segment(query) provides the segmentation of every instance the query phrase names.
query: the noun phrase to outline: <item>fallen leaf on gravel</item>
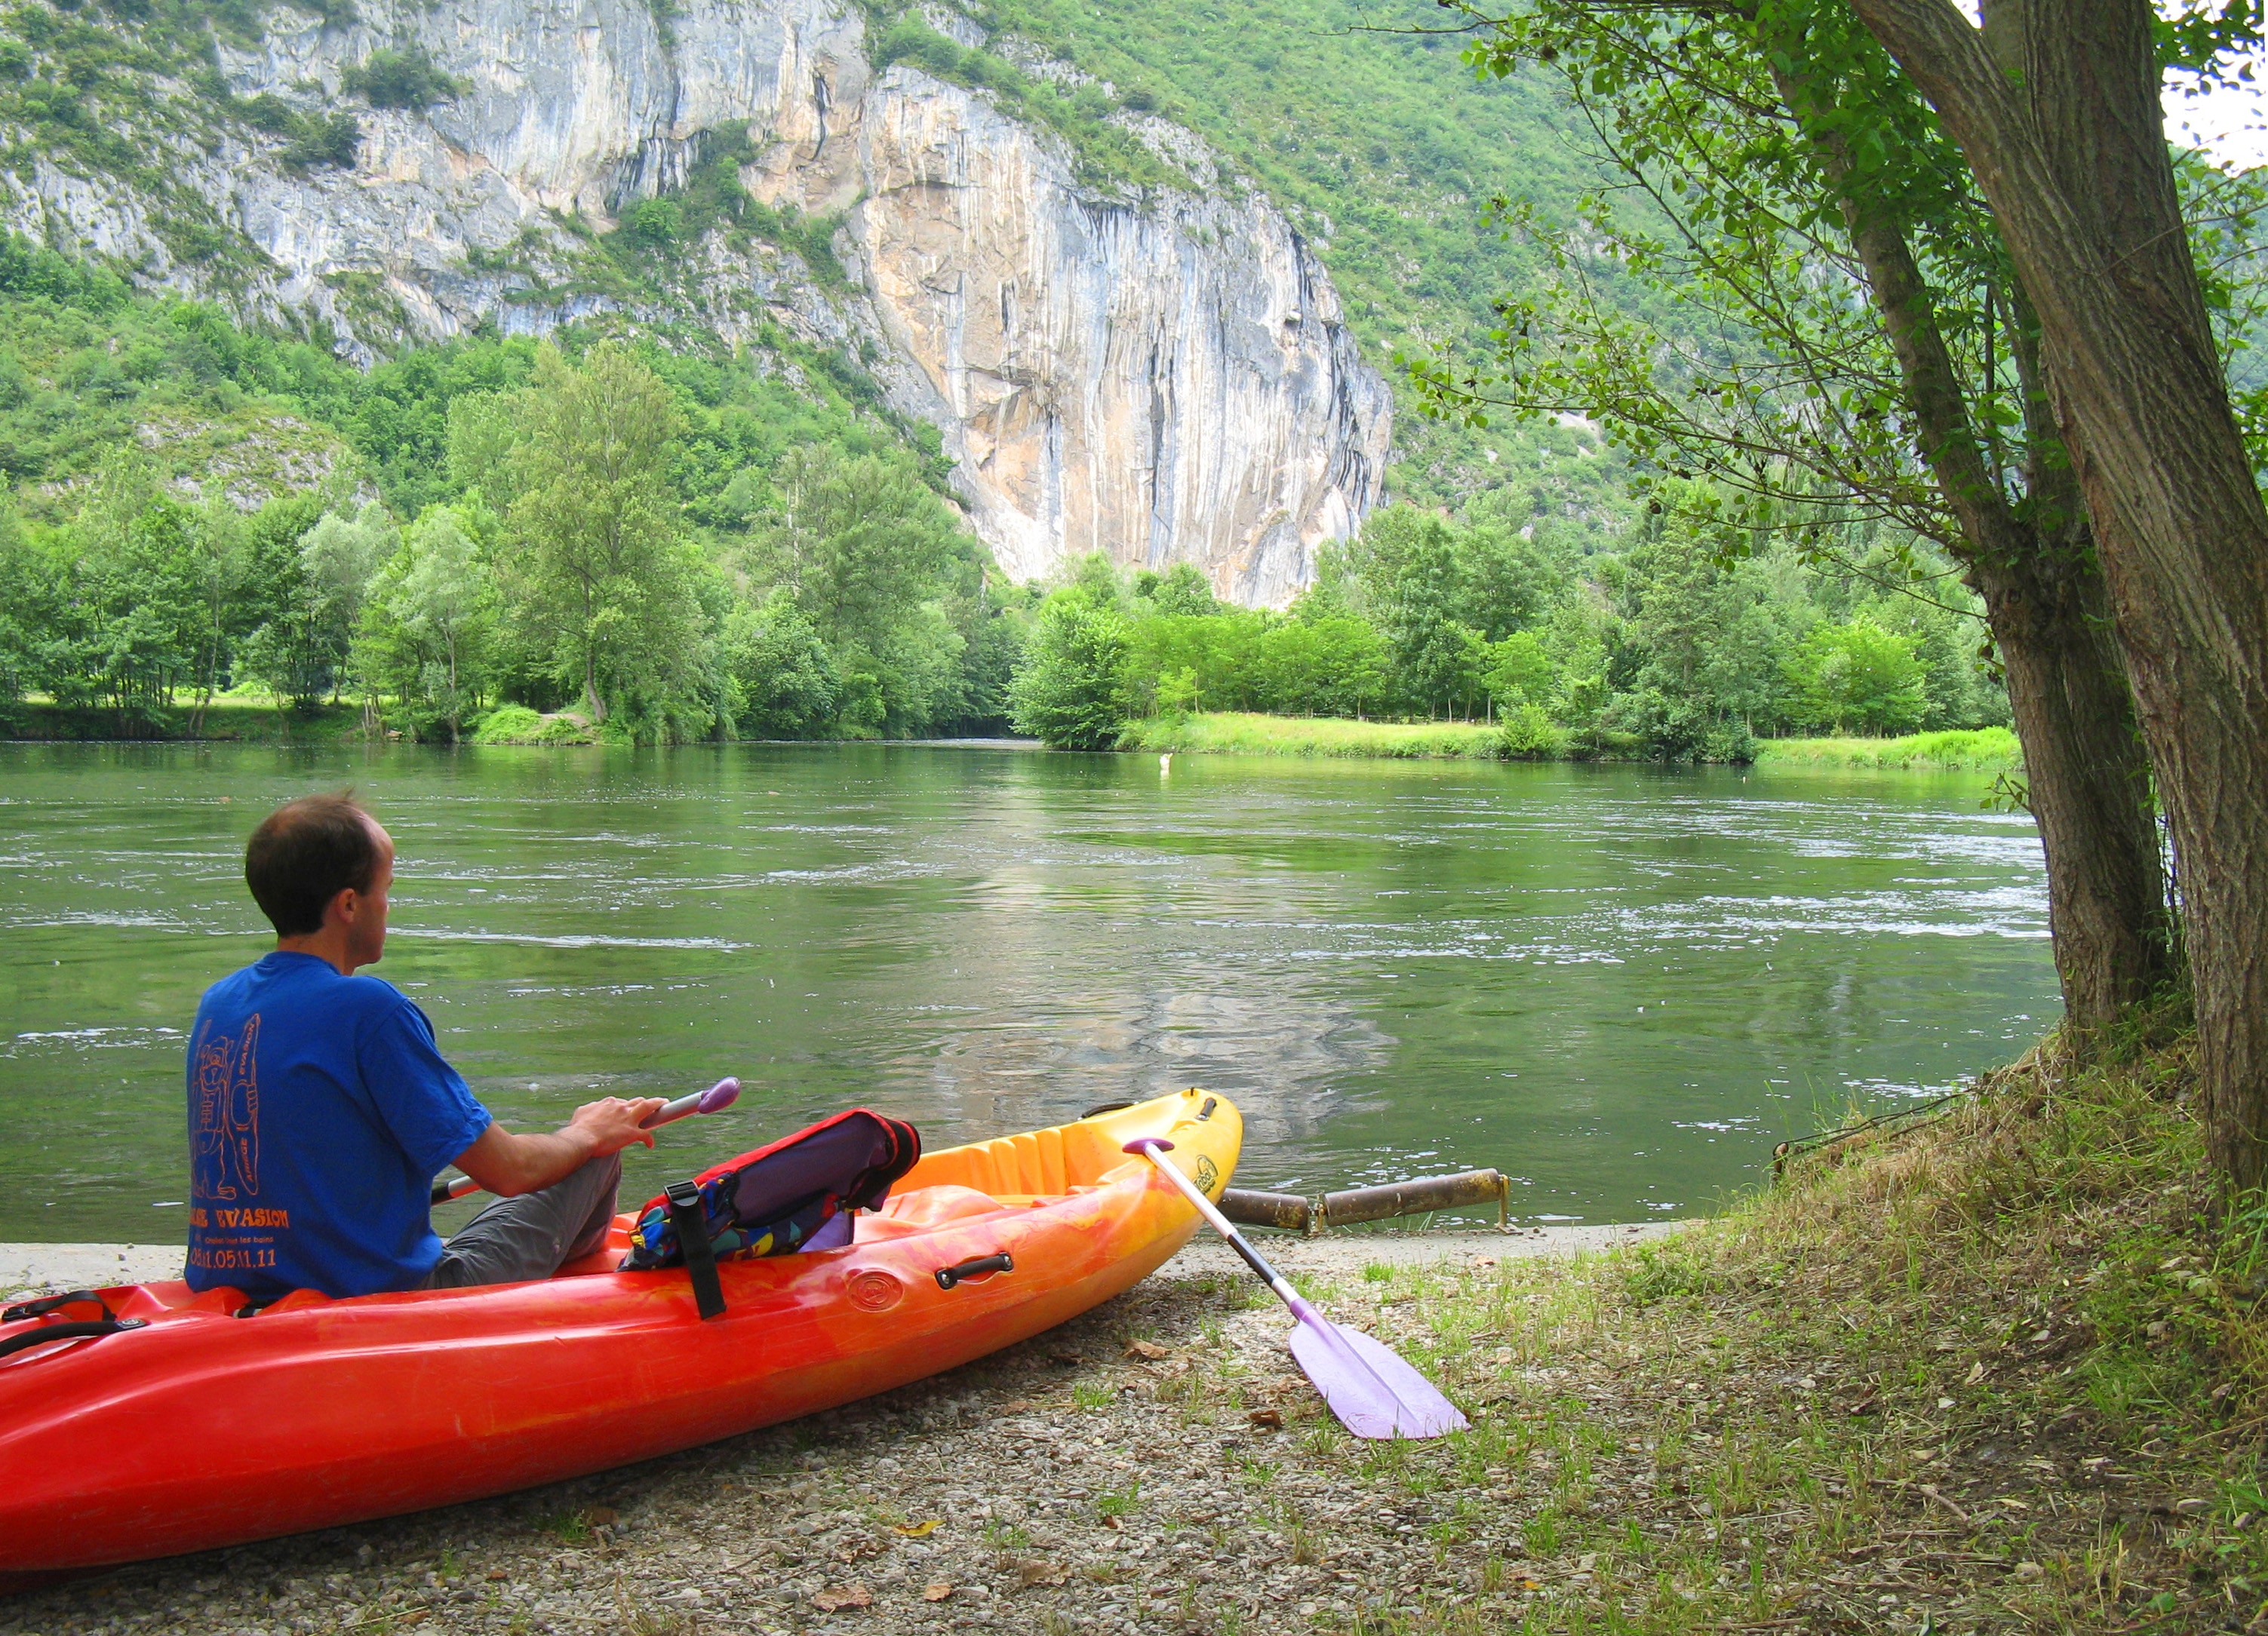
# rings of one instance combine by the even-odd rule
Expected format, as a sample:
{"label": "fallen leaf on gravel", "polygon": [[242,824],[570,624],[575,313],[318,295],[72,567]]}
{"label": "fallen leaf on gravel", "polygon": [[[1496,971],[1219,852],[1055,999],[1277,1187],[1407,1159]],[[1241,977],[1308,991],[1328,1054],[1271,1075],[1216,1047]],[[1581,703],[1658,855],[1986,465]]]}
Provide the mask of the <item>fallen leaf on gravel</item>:
{"label": "fallen leaf on gravel", "polygon": [[1170,1349],[1153,1342],[1137,1339],[1129,1343],[1125,1350],[1126,1355],[1153,1361],[1161,1361],[1170,1356]]}
{"label": "fallen leaf on gravel", "polygon": [[942,1526],[942,1519],[927,1519],[895,1526],[894,1531],[905,1537],[917,1538],[926,1537]]}
{"label": "fallen leaf on gravel", "polygon": [[1281,1412],[1274,1409],[1257,1409],[1248,1412],[1248,1420],[1253,1427],[1269,1430],[1281,1430],[1284,1423]]}
{"label": "fallen leaf on gravel", "polygon": [[932,1603],[944,1602],[953,1595],[954,1587],[946,1581],[932,1582],[924,1588],[922,1595],[924,1600]]}
{"label": "fallen leaf on gravel", "polygon": [[854,1582],[847,1585],[825,1588],[814,1594],[812,1600],[814,1606],[825,1612],[871,1607],[873,1601],[873,1593],[861,1583]]}

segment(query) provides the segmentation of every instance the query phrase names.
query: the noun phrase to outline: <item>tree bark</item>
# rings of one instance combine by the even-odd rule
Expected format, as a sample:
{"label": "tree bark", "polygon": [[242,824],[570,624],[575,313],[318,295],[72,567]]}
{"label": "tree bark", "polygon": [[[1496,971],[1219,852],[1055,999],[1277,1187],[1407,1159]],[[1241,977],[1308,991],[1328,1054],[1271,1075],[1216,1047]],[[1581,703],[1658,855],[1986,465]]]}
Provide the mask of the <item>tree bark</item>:
{"label": "tree bark", "polygon": [[[2020,517],[1986,463],[1960,373],[1942,337],[1934,297],[1893,213],[1862,191],[1845,191],[1842,214],[1896,359],[1924,459],[1960,530],[1952,550],[1981,598],[2002,664],[2046,862],[2051,946],[2070,1029],[2083,1037],[2160,987],[2169,973],[2169,941],[2163,870],[2132,695],[2104,627],[2107,601],[2092,545],[2048,427],[2034,425],[2027,486],[2032,503]],[[1810,84],[1786,66],[1774,69],[1782,99],[1807,131],[1835,131]],[[1848,185],[1853,170],[1838,135],[1811,138],[1835,182]]]}
{"label": "tree bark", "polygon": [[2102,582],[2091,560],[2080,519],[2076,540],[2051,546],[2035,537],[2029,550],[2009,556],[1978,556],[1967,576],[1986,604],[2026,763],[2029,805],[2037,822],[2048,866],[2050,929],[2070,1029],[2082,1036],[2100,1029],[2161,987],[2171,972],[2171,937],[2146,761],[2131,692],[2106,626]]}
{"label": "tree bark", "polygon": [[2040,321],[2045,370],[2095,527],[2116,626],[2173,834],[2176,877],[2198,1012],[2201,1083],[2211,1157],[2236,1190],[2251,1190],[2268,1177],[2268,518],[2234,415],[2185,234],[2163,129],[2147,0],[1985,0],[1989,40],[1948,0],[1852,0],[1854,10],[1930,100],[1973,168]]}

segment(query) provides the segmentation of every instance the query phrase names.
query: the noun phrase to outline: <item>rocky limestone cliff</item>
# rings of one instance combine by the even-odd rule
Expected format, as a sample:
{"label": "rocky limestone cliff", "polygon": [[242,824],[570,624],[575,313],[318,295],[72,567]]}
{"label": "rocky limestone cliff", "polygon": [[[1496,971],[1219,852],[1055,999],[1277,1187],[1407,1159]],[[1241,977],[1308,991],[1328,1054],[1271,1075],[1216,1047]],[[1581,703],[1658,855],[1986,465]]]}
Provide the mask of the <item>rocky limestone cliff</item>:
{"label": "rocky limestone cliff", "polygon": [[752,178],[760,194],[819,211],[852,196],[845,227],[858,268],[894,344],[918,365],[926,393],[911,407],[945,429],[976,525],[1012,574],[1041,575],[1069,555],[1102,549],[1120,561],[1160,569],[1186,560],[1205,568],[1219,591],[1246,602],[1281,604],[1306,583],[1318,541],[1345,533],[1376,499],[1391,415],[1385,385],[1360,362],[1323,268],[1282,216],[1256,195],[1168,194],[1122,202],[1078,187],[1066,156],[976,94],[900,64],[873,80],[857,100],[784,109],[776,145]]}
{"label": "rocky limestone cliff", "polygon": [[[368,109],[357,165],[296,174],[277,162],[281,140],[210,115],[151,130],[175,178],[259,253],[222,275],[174,254],[163,206],[113,179],[85,178],[48,162],[0,182],[11,223],[62,246],[137,264],[145,282],[217,294],[267,316],[318,315],[363,356],[399,333],[443,338],[490,317],[512,331],[537,332],[613,306],[643,319],[694,318],[735,341],[753,341],[766,322],[864,358],[897,407],[939,425],[972,523],[1012,575],[1037,576],[1091,549],[1152,569],[1195,561],[1224,596],[1281,605],[1309,577],[1316,544],[1345,532],[1378,498],[1392,414],[1385,384],[1361,362],[1316,256],[1265,199],[1226,181],[1196,138],[1151,118],[1138,134],[1193,178],[1186,191],[1092,186],[1060,139],[1016,121],[986,97],[902,64],[872,71],[860,14],[823,0],[691,0],[664,22],[632,0],[367,0],[346,28],[278,5],[256,49],[222,48],[222,70],[238,98],[267,92],[313,112],[341,104],[348,71],[382,47],[416,46],[462,88],[423,111]],[[711,133],[744,126],[757,157],[741,180],[762,201],[843,220],[835,245],[856,286],[843,290],[778,246],[693,246],[673,295],[630,297],[578,274],[594,256],[588,239],[632,202],[679,187]],[[936,12],[933,19],[968,42],[974,26]]]}

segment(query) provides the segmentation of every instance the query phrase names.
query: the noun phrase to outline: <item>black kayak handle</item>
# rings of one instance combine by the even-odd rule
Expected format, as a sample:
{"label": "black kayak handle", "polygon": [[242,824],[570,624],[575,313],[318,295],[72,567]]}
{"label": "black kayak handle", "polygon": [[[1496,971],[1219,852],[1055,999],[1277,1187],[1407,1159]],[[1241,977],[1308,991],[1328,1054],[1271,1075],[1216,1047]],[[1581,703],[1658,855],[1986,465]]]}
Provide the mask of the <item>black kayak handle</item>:
{"label": "black kayak handle", "polygon": [[0,1312],[0,1323],[12,1323],[46,1316],[73,1305],[90,1305],[98,1310],[105,1321],[114,1319],[115,1314],[99,1293],[89,1289],[80,1289],[37,1298],[8,1307]]}
{"label": "black kayak handle", "polygon": [[1012,1258],[1005,1251],[973,1258],[951,1266],[938,1269],[933,1275],[939,1288],[950,1291],[963,1280],[985,1274],[1013,1271]]}
{"label": "black kayak handle", "polygon": [[73,1321],[36,1326],[0,1338],[0,1358],[49,1342],[99,1338],[146,1326],[145,1319],[112,1319]]}

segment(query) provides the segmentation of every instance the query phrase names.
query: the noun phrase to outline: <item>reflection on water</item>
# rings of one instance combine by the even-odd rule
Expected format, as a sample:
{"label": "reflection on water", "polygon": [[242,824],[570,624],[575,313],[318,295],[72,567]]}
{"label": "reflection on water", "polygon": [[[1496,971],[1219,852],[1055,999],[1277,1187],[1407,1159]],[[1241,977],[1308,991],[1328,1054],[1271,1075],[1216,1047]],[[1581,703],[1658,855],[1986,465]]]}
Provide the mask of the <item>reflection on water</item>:
{"label": "reflection on water", "polygon": [[1250,1122],[1242,1181],[1311,1190],[1452,1166],[1497,1164],[1521,1178],[1514,1205],[1533,1219],[1624,1218],[1700,1209],[1755,1179],[1772,1142],[1867,1106],[1925,1095],[2012,1054],[2053,1016],[2038,847],[2029,819],[1978,811],[1978,781],[1908,775],[1280,761],[1049,755],[1012,748],[912,747],[307,752],[232,747],[14,745],[0,758],[0,1238],[160,1238],[179,1232],[184,1170],[180,1038],[202,987],[266,946],[239,875],[242,837],[281,798],[351,782],[392,829],[401,852],[385,974],[416,995],[478,1094],[507,1121],[554,1122],[593,1091],[672,1094],[735,1072],[749,1085],[739,1107],[634,1160],[633,1192],[846,1103],[867,1101],[918,1121],[932,1145],[1063,1119],[1094,1104],[1202,1083],[1238,1098]]}

